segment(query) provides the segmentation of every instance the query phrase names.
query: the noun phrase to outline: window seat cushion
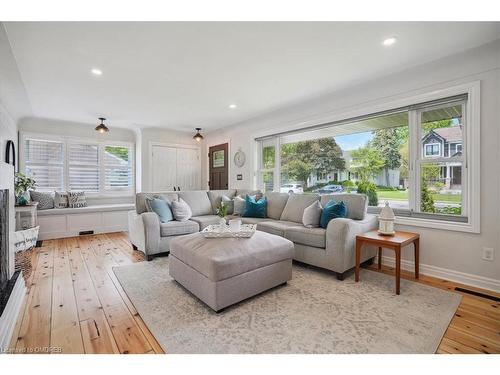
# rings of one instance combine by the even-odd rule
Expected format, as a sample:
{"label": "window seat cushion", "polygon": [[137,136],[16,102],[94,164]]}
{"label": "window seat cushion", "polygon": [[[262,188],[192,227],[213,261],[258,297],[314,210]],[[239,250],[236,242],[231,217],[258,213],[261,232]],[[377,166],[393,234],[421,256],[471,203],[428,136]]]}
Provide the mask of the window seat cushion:
{"label": "window seat cushion", "polygon": [[39,216],[60,215],[69,214],[88,213],[92,212],[115,211],[126,211],[135,209],[135,205],[132,203],[120,203],[118,204],[110,204],[90,205],[86,207],[76,208],[63,208],[59,209],[57,208],[42,210],[38,210],[37,215]]}

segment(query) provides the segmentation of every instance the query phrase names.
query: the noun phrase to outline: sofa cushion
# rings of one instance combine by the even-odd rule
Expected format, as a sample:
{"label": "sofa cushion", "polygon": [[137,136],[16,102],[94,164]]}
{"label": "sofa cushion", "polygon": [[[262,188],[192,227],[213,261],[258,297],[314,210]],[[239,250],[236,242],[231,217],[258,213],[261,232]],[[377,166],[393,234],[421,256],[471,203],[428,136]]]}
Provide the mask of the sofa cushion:
{"label": "sofa cushion", "polygon": [[351,219],[358,220],[364,220],[367,211],[368,201],[366,194],[356,194],[342,193],[340,194],[330,194],[321,196],[321,204],[325,207],[328,202],[333,199],[337,201],[342,201],[346,204],[347,208],[347,217]]}
{"label": "sofa cushion", "polygon": [[224,195],[229,198],[234,198],[236,191],[235,189],[230,189],[228,190],[212,190],[208,191],[208,197],[211,203],[212,209],[212,214],[216,214],[216,210],[219,205],[220,205],[222,196]]}
{"label": "sofa cushion", "polygon": [[190,220],[195,222],[199,224],[200,228],[201,231],[209,225],[216,225],[220,224],[220,217],[217,215],[204,215],[202,216],[195,216],[190,218]]}
{"label": "sofa cushion", "polygon": [[322,228],[307,228],[303,226],[296,226],[285,229],[285,237],[295,243],[320,248],[326,248],[326,230]]}
{"label": "sofa cushion", "polygon": [[266,222],[258,223],[257,229],[265,232],[283,237],[285,237],[285,231],[290,228],[295,227],[299,225],[303,226],[294,222],[282,221],[268,221]]}
{"label": "sofa cushion", "polygon": [[288,221],[292,221],[298,223],[302,223],[303,215],[304,210],[309,206],[315,201],[319,199],[319,196],[316,194],[290,194],[282,214],[280,220]]}
{"label": "sofa cushion", "polygon": [[287,202],[289,195],[288,193],[268,192],[264,195],[267,199],[268,204],[267,205],[267,217],[276,220],[280,220],[283,211]]}
{"label": "sofa cushion", "polygon": [[190,206],[193,216],[209,215],[213,214],[212,205],[208,196],[207,191],[182,191],[178,193],[180,198],[181,198]]}
{"label": "sofa cushion", "polygon": [[169,192],[154,192],[146,193],[142,192],[136,194],[136,213],[140,214],[148,211],[146,204],[146,197],[153,198],[162,198],[170,202],[178,199],[177,193]]}
{"label": "sofa cushion", "polygon": [[242,216],[245,217],[250,217],[267,218],[267,201],[266,196],[258,200],[253,196],[247,195],[245,199],[245,209]]}
{"label": "sofa cushion", "polygon": [[257,196],[257,198],[259,198],[263,195],[262,194],[260,190],[244,189],[237,189],[235,195],[244,198],[248,195],[253,196]]}
{"label": "sofa cushion", "polygon": [[193,221],[190,220],[186,221],[171,221],[164,223],[160,223],[160,234],[162,237],[183,235],[186,234],[195,233],[199,231],[199,224]]}
{"label": "sofa cushion", "polygon": [[234,216],[231,218],[237,218],[241,219],[242,223],[245,224],[258,224],[264,222],[272,221],[272,219],[266,218],[258,218],[244,217]]}
{"label": "sofa cushion", "polygon": [[207,240],[199,233],[171,240],[171,255],[205,276],[214,282],[223,280],[285,260],[291,260],[293,256],[293,244],[288,240],[261,232],[257,232],[249,239],[227,238],[215,238]]}

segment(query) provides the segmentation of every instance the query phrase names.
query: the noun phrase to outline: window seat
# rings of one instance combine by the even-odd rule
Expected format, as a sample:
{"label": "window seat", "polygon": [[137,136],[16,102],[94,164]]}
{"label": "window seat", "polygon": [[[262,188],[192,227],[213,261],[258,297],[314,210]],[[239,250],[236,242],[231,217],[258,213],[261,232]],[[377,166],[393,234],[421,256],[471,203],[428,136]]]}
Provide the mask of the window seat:
{"label": "window seat", "polygon": [[135,209],[135,204],[129,203],[121,203],[119,204],[108,204],[90,205],[86,207],[76,208],[57,208],[42,210],[38,210],[37,213],[38,216],[58,215],[63,214],[74,214],[94,212],[111,211],[126,211]]}
{"label": "window seat", "polygon": [[57,208],[45,210],[38,210],[38,223],[40,227],[39,236],[39,240],[53,239],[77,236],[84,232],[97,233],[108,233],[127,230],[128,224],[127,212],[135,209],[135,204],[131,203],[115,203],[113,204],[97,204],[79,208]]}

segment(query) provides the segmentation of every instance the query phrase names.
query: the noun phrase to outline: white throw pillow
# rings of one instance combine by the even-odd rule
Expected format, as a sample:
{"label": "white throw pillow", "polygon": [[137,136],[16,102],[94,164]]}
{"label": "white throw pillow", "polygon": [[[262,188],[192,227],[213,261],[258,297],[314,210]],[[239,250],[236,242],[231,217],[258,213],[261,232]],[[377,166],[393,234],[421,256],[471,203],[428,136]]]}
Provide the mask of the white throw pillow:
{"label": "white throw pillow", "polygon": [[233,214],[237,216],[242,216],[245,210],[246,204],[246,203],[245,199],[241,198],[240,196],[236,196],[233,201]]}
{"label": "white throw pillow", "polygon": [[179,200],[173,200],[171,203],[171,209],[175,220],[180,221],[185,221],[189,220],[192,216],[192,212],[188,204],[181,198],[177,199]]}
{"label": "white throw pillow", "polygon": [[68,193],[66,192],[61,192],[55,191],[54,200],[54,207],[57,208],[66,208],[69,206],[68,199]]}
{"label": "white throw pillow", "polygon": [[230,198],[225,195],[222,195],[221,198],[221,202],[227,205],[228,205],[227,213],[228,215],[233,214],[234,210],[234,203],[233,199]]}
{"label": "white throw pillow", "polygon": [[86,197],[84,191],[68,191],[68,202],[69,208],[78,208],[87,207]]}
{"label": "white throw pillow", "polygon": [[312,228],[319,227],[322,211],[322,207],[319,201],[316,201],[304,209],[302,220],[304,226],[310,228]]}

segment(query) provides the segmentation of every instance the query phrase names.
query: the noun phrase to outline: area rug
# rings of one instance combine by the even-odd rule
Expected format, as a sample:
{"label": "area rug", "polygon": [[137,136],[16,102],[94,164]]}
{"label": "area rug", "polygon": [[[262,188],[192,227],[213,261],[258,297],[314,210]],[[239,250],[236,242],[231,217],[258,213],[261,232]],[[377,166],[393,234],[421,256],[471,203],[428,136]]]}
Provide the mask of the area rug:
{"label": "area rug", "polygon": [[438,346],[461,300],[461,295],[401,279],[401,295],[394,295],[394,277],[362,269],[360,282],[355,284],[353,276],[339,282],[332,273],[294,264],[292,280],[286,285],[280,286],[228,308],[219,314],[214,312],[171,278],[168,273],[168,258],[159,258],[153,261],[118,267],[113,269],[123,288],[146,324],[166,353],[434,353]]}

